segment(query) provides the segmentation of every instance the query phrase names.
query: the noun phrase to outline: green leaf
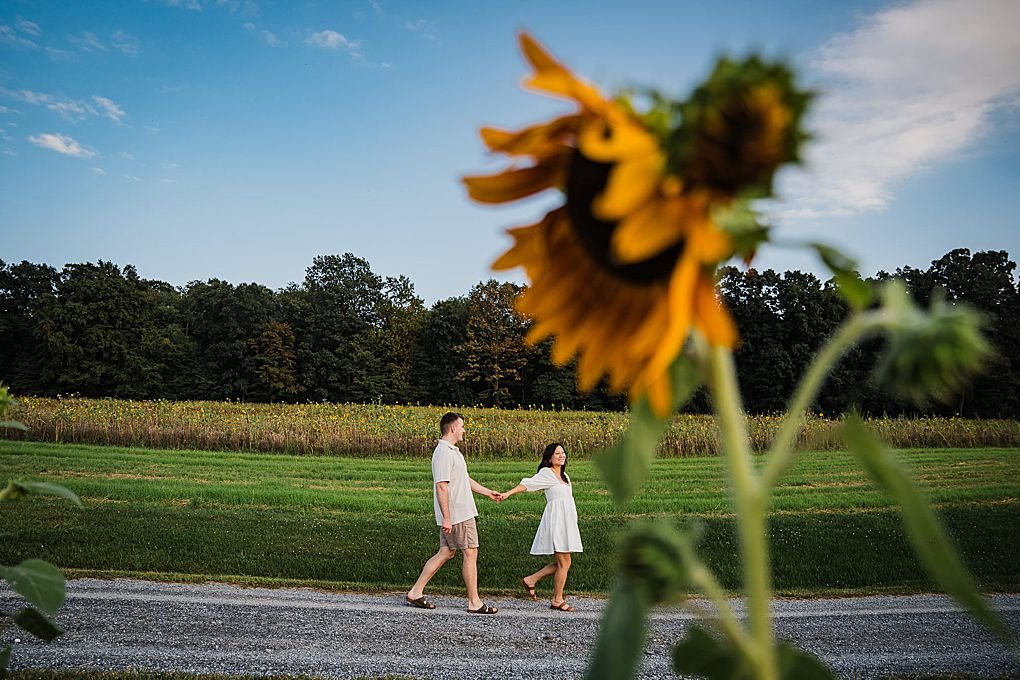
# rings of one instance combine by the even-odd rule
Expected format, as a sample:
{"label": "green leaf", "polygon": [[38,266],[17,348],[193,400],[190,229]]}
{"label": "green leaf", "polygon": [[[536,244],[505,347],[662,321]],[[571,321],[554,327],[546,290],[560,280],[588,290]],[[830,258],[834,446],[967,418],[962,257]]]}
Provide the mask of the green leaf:
{"label": "green leaf", "polygon": [[732,680],[752,677],[752,672],[746,661],[728,640],[717,638],[698,626],[693,624],[688,630],[686,637],[674,646],[672,653],[673,667],[677,674],[698,676],[712,680]]}
{"label": "green leaf", "polygon": [[65,580],[59,569],[50,563],[39,559],[29,559],[14,567],[0,567],[0,573],[16,592],[23,596],[29,603],[50,615],[54,615],[65,599]]}
{"label": "green leaf", "polygon": [[611,593],[603,614],[595,647],[589,662],[585,677],[589,680],[617,680],[634,676],[646,644],[646,620],[649,606],[639,590],[625,579],[618,579]]}
{"label": "green leaf", "polygon": [[886,449],[883,443],[856,417],[849,417],[843,428],[843,435],[850,449],[863,463],[865,468],[875,483],[895,500],[900,506],[906,532],[915,552],[930,575],[938,582],[942,589],[1007,643],[1012,643],[1010,633],[999,616],[979,593],[973,579],[960,559],[948,535],[929,505],[921,489],[915,484],[906,471]]}
{"label": "green leaf", "polygon": [[742,198],[726,206],[713,210],[713,219],[720,228],[729,235],[736,252],[746,260],[753,257],[759,246],[769,239],[770,228],[762,223],[759,215],[751,206],[751,200],[747,198]]}
{"label": "green leaf", "polygon": [[13,619],[16,625],[38,638],[49,642],[65,632],[57,624],[35,609],[28,607],[14,615]]}
{"label": "green leaf", "polygon": [[0,428],[15,429],[23,431],[28,431],[29,428],[22,423],[15,421],[0,421]]}
{"label": "green leaf", "polygon": [[76,493],[61,485],[47,482],[33,482],[18,479],[13,482],[24,492],[40,495],[52,495],[62,497],[71,501],[80,508],[85,509]]}
{"label": "green leaf", "polygon": [[782,641],[778,646],[778,659],[780,670],[780,677],[784,680],[836,680],[834,673],[820,660],[812,654],[799,649],[788,643]]}
{"label": "green leaf", "polygon": [[[608,488],[613,494],[618,505],[623,505],[641,488],[650,470],[659,440],[670,421],[658,418],[652,410],[646,397],[642,397],[631,409],[628,430],[612,447],[596,454],[594,462]],[[688,401],[700,383],[700,376],[692,358],[682,354],[671,366],[674,400],[674,411]]]}
{"label": "green leaf", "polygon": [[844,297],[853,308],[862,309],[868,306],[872,299],[872,291],[870,285],[861,279],[857,271],[857,263],[835,248],[819,243],[810,243],[810,247],[816,250],[819,256],[832,273],[836,283]]}

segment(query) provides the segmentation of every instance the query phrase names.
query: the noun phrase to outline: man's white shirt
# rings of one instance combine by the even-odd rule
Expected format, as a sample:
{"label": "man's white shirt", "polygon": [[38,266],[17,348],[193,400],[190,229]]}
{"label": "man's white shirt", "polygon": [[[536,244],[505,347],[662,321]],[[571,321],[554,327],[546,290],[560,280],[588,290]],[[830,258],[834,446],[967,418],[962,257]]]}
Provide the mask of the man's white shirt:
{"label": "man's white shirt", "polygon": [[448,496],[451,524],[459,524],[478,515],[471,487],[465,459],[457,446],[441,439],[435,448],[432,459],[433,493],[435,514],[437,525],[442,525],[443,519],[435,484],[439,482],[449,482]]}

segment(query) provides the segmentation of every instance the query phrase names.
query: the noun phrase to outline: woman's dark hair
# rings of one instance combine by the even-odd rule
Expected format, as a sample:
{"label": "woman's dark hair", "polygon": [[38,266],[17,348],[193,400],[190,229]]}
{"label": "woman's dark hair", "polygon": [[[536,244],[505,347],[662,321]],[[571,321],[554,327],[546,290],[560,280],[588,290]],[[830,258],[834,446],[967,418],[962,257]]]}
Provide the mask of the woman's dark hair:
{"label": "woman's dark hair", "polygon": [[[547,467],[552,467],[551,459],[557,448],[561,446],[557,441],[548,445],[543,452],[542,458],[537,471]],[[560,471],[561,478],[567,483],[571,483],[566,473],[567,461],[565,461]]]}

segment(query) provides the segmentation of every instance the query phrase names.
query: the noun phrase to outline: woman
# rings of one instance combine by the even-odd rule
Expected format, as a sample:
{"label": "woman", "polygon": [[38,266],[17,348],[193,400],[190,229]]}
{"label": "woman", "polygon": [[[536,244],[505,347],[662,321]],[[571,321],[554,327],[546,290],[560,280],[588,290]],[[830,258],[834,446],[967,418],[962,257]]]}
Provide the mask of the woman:
{"label": "woman", "polygon": [[576,610],[565,601],[563,593],[565,583],[571,564],[571,553],[584,551],[578,529],[576,507],[573,500],[571,483],[566,473],[567,456],[560,443],[552,443],[545,449],[535,477],[522,479],[520,484],[502,495],[504,499],[523,491],[531,492],[545,490],[546,506],[530,552],[535,555],[555,555],[555,561],[532,574],[523,578],[522,583],[532,600],[537,600],[535,588],[543,578],[553,575],[554,592],[550,608],[567,612]]}

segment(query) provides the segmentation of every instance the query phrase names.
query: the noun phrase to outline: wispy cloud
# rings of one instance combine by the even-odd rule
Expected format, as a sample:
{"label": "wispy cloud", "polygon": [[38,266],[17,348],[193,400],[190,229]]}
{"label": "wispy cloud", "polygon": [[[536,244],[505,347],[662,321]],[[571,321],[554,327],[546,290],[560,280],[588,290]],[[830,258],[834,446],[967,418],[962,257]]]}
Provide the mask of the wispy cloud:
{"label": "wispy cloud", "polygon": [[38,37],[41,33],[40,28],[37,24],[22,17],[18,16],[15,21],[15,26],[19,31]]}
{"label": "wispy cloud", "polygon": [[418,34],[424,39],[432,41],[437,41],[437,25],[435,21],[422,19],[417,19],[412,21],[408,21],[404,23],[404,29]]}
{"label": "wispy cloud", "polygon": [[376,13],[380,15],[384,14],[384,9],[379,1],[380,0],[368,0],[369,4]]}
{"label": "wispy cloud", "polygon": [[176,7],[194,11],[202,11],[202,3],[197,0],[165,0],[167,5],[171,7]]}
{"label": "wispy cloud", "polygon": [[68,43],[86,52],[99,51],[107,51],[106,47],[94,33],[86,31],[76,36],[68,36]]}
{"label": "wispy cloud", "polygon": [[253,23],[245,23],[244,26],[245,30],[256,35],[267,44],[272,47],[277,47],[283,44],[277,36],[272,32],[268,30],[258,29]]}
{"label": "wispy cloud", "polygon": [[311,34],[305,41],[308,44],[325,49],[338,50],[346,50],[353,56],[359,56],[360,42],[350,40],[340,33],[332,30],[326,29]]}
{"label": "wispy cloud", "polygon": [[230,14],[239,14],[245,17],[253,17],[261,15],[261,9],[258,2],[251,0],[216,0],[217,7],[226,8]]}
{"label": "wispy cloud", "polygon": [[24,49],[34,49],[39,46],[33,41],[18,34],[14,29],[9,26],[4,24],[0,24],[0,45]]}
{"label": "wispy cloud", "polygon": [[89,158],[96,155],[95,151],[82,145],[74,139],[68,136],[57,133],[44,133],[37,136],[29,136],[28,140],[37,146],[48,149],[62,154],[80,158]]}
{"label": "wispy cloud", "polygon": [[107,174],[105,170],[103,168],[99,167],[93,167],[92,169],[93,173],[99,176],[104,176]]}
{"label": "wispy cloud", "polygon": [[138,54],[140,47],[140,41],[136,38],[128,34],[122,30],[118,30],[111,35],[111,43],[114,48],[127,55],[134,56]]}
{"label": "wispy cloud", "polygon": [[881,209],[890,201],[897,183],[948,158],[989,131],[991,111],[1017,101],[1020,85],[1020,5],[1016,0],[917,0],[874,14],[858,30],[832,38],[821,50],[813,66],[824,76],[823,92],[813,124],[818,140],[806,150],[807,171],[790,177],[784,191],[793,210],[779,211],[780,216],[793,220]]}
{"label": "wispy cloud", "polygon": [[92,116],[108,118],[118,123],[122,123],[126,114],[120,105],[108,98],[95,95],[90,100],[74,100],[62,96],[28,90],[9,90],[0,85],[0,96],[6,96],[33,105],[43,106],[71,122],[77,122]]}
{"label": "wispy cloud", "polygon": [[58,63],[68,62],[76,60],[78,58],[76,53],[66,50],[59,49],[51,47],[46,47],[45,51],[52,61]]}
{"label": "wispy cloud", "polygon": [[93,99],[96,104],[100,114],[116,122],[121,123],[126,114],[120,106],[108,98],[99,96],[93,96]]}

